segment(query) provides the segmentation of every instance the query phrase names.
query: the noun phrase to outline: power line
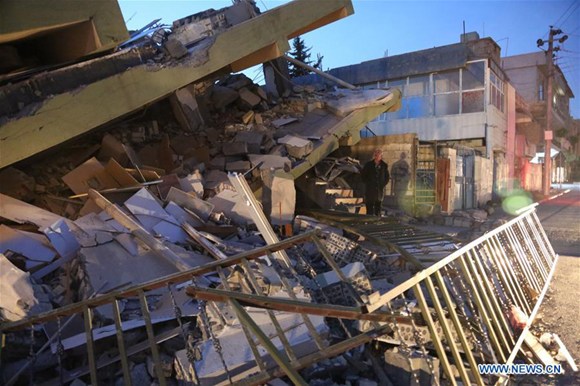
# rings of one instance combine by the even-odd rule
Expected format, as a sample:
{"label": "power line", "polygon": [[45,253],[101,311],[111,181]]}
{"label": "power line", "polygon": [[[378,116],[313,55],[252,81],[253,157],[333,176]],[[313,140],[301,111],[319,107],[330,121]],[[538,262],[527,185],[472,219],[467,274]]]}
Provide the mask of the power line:
{"label": "power line", "polygon": [[578,8],[579,6],[580,8],[580,3],[574,3],[576,4],[576,8],[572,11],[570,13],[566,18],[563,22],[562,20],[561,26],[563,26],[570,17]]}
{"label": "power line", "polygon": [[552,24],[555,26],[557,26],[559,21],[563,18],[574,5],[576,5],[576,2],[573,1],[559,18]]}

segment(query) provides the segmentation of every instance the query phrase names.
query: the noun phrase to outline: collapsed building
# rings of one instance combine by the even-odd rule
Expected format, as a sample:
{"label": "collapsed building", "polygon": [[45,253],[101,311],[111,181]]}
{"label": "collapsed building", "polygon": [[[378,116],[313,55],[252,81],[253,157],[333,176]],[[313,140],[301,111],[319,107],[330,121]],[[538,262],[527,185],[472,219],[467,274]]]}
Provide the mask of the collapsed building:
{"label": "collapsed building", "polygon": [[[326,92],[309,86],[294,87],[280,75],[280,59],[291,38],[354,13],[350,0],[317,2],[295,1],[262,13],[250,2],[241,1],[226,9],[206,11],[175,21],[171,31],[157,27],[143,42],[144,30],[130,38],[118,26],[120,13],[115,1],[67,14],[50,26],[27,25],[27,32],[0,32],[14,65],[4,69],[0,91],[0,219],[0,291],[0,380],[7,385],[28,382],[42,384],[288,384],[489,384],[502,381],[502,377],[480,375],[477,364],[528,361],[530,352],[547,365],[556,363],[529,331],[558,260],[532,208],[463,248],[450,237],[418,229],[393,218],[357,215],[361,203],[347,174],[377,146],[397,146],[398,141],[360,138],[360,131],[376,116],[399,109],[401,96],[398,90],[338,89]],[[40,58],[36,71],[25,67],[30,47],[82,35],[93,43]],[[265,62],[268,85],[264,89],[237,71]],[[295,199],[300,192],[321,207],[347,210],[307,210]],[[19,11],[13,5],[3,14]]]}

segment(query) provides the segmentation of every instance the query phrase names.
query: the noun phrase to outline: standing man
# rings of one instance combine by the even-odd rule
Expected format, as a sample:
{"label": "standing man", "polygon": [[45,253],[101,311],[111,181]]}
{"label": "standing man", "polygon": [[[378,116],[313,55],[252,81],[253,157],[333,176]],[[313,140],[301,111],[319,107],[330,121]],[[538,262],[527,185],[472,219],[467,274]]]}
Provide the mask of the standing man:
{"label": "standing man", "polygon": [[363,181],[365,185],[365,202],[367,215],[373,215],[380,216],[381,212],[381,206],[385,187],[388,183],[390,178],[388,170],[388,165],[382,159],[382,149],[378,148],[373,152],[373,159],[367,162],[364,166],[361,175]]}

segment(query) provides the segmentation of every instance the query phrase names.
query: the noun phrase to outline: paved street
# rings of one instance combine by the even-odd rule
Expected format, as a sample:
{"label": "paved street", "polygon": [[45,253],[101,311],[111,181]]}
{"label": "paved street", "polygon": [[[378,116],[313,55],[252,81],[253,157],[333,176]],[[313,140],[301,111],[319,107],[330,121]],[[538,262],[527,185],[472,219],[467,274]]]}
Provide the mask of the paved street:
{"label": "paved street", "polygon": [[[552,186],[561,190],[571,189],[568,193],[542,203],[537,208],[537,214],[552,243],[555,250],[560,256],[554,275],[534,326],[541,332],[549,332],[557,334],[567,347],[577,364],[580,363],[580,325],[578,321],[580,317],[579,299],[580,295],[580,244],[580,184]],[[554,377],[537,377],[528,380],[530,384],[541,385],[560,386],[576,384],[580,383],[580,373],[573,373],[566,364],[566,374]]]}
{"label": "paved street", "polygon": [[[561,255],[580,256],[580,184],[561,185],[563,190],[571,189],[570,191],[550,200],[545,201],[537,206],[537,213],[542,225],[551,241],[556,252]],[[553,186],[559,189],[560,185]]]}

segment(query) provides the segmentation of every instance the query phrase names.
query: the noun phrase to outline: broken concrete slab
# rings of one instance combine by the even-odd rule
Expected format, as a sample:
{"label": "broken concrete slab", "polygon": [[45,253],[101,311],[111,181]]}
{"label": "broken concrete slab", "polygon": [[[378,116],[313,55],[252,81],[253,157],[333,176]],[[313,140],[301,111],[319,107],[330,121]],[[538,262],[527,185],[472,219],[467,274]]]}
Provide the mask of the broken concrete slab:
{"label": "broken concrete slab", "polygon": [[174,92],[169,99],[175,116],[182,128],[186,131],[195,131],[204,125],[204,121],[199,109],[198,103],[190,87],[184,87]]}
{"label": "broken concrete slab", "polygon": [[233,162],[228,162],[226,165],[226,171],[229,172],[238,172],[243,173],[251,169],[251,165],[250,161],[237,161]]}
{"label": "broken concrete slab", "polygon": [[[257,370],[252,351],[246,341],[244,333],[238,321],[235,325],[226,327],[216,335],[220,341],[223,357],[230,373],[233,377],[234,381],[243,379]],[[312,344],[309,332],[299,314],[280,312],[275,315],[288,340],[297,356],[301,357],[317,351],[316,345]],[[203,341],[200,346],[202,360],[195,362],[195,370],[201,381],[214,385],[229,384],[221,361],[211,341]],[[259,309],[249,307],[245,310],[267,336],[273,337],[272,342],[278,350],[283,350],[283,346],[280,340],[276,336],[276,330],[267,314]],[[175,353],[175,364],[178,380],[195,380],[191,371],[185,349]],[[311,316],[312,323],[319,334],[324,335],[328,332],[328,328],[324,323],[324,318],[316,316]],[[269,366],[275,365],[264,347],[260,345],[256,347],[262,357]]]}
{"label": "broken concrete slab", "polygon": [[226,159],[226,158],[222,156],[219,156],[212,158],[208,165],[208,168],[211,169],[222,171],[225,169]]}
{"label": "broken concrete slab", "polygon": [[243,142],[247,144],[247,153],[244,154],[250,153],[259,154],[264,135],[263,133],[255,131],[241,131],[236,134],[234,141],[239,142]]}
{"label": "broken concrete slab", "polygon": [[298,119],[293,117],[288,117],[290,118],[280,118],[272,121],[272,126],[273,124],[276,128],[280,128],[281,127],[298,121]]}
{"label": "broken concrete slab", "polygon": [[93,157],[62,177],[62,179],[69,188],[76,194],[86,193],[90,189],[102,190],[103,186],[93,179],[95,175],[104,171],[104,166],[94,157]]}
{"label": "broken concrete slab", "polygon": [[95,213],[90,213],[79,218],[74,223],[84,232],[79,232],[78,239],[81,245],[84,247],[94,246],[99,244],[111,241],[113,237],[113,233],[117,233],[119,231],[109,224],[108,224]]}
{"label": "broken concrete slab", "polygon": [[187,240],[187,234],[183,230],[180,225],[176,225],[176,224],[165,221],[161,221],[154,226],[153,230],[156,234],[173,243],[179,243],[184,244]]}
{"label": "broken concrete slab", "polygon": [[393,96],[393,92],[389,90],[375,89],[370,89],[366,90],[360,89],[355,90],[341,89],[325,100],[327,108],[337,115],[344,116],[353,111],[362,108],[383,105],[389,103]]}
{"label": "broken concrete slab", "polygon": [[[82,248],[79,253],[80,257],[84,263],[92,288],[103,288],[103,291],[130,283],[134,285],[175,273],[179,271],[171,261],[161,258],[153,251],[139,247],[137,255],[133,255],[117,242],[112,242],[94,247]],[[194,267],[213,261],[210,257],[188,251],[175,245],[168,243],[167,246],[189,266]]]}
{"label": "broken concrete slab", "polygon": [[4,225],[0,225],[0,253],[5,255],[6,251],[14,252],[26,257],[26,269],[29,270],[41,264],[52,261],[56,256],[56,252],[48,246],[48,239],[46,239],[46,244],[34,238],[29,236],[24,232],[18,231]]}
{"label": "broken concrete slab", "polygon": [[144,228],[149,232],[153,231],[154,226],[158,224],[159,222],[164,221],[178,225],[177,221],[163,209],[161,205],[153,195],[144,187],[124,203],[124,205],[139,221]]}
{"label": "broken concrete slab", "polygon": [[226,185],[230,186],[230,189],[234,189],[232,188],[226,173],[220,170],[209,170],[205,177],[206,183],[205,188],[210,190],[214,190],[218,192],[226,188],[225,184]]}
{"label": "broken concrete slab", "polygon": [[114,188],[131,187],[139,185],[138,181],[129,174],[114,158],[110,158],[105,167],[97,159],[93,157],[62,177],[63,180],[72,191],[76,194],[80,194],[87,193],[89,189],[101,190]]}
{"label": "broken concrete slab", "polygon": [[247,88],[244,87],[239,90],[239,95],[241,102],[242,100],[243,105],[251,109],[261,103],[262,99],[257,95],[251,91]]}
{"label": "broken concrete slab", "polygon": [[[385,351],[384,357],[386,364],[385,370],[389,378],[398,380],[402,384],[413,384],[413,373],[417,373],[419,385],[428,385],[439,384],[439,359],[431,356],[425,357],[420,353],[415,351],[407,352],[403,352],[397,348]],[[431,363],[435,374],[431,374]]]}
{"label": "broken concrete slab", "polygon": [[247,142],[227,142],[222,144],[222,151],[224,155],[229,156],[242,155],[246,155],[248,152]]}
{"label": "broken concrete slab", "polygon": [[253,167],[255,167],[261,163],[259,167],[260,170],[269,169],[275,169],[273,170],[282,169],[288,172],[291,168],[292,163],[289,158],[275,155],[265,154],[249,154],[248,157]]}
{"label": "broken concrete slab", "polygon": [[192,174],[180,179],[181,190],[188,193],[193,191],[199,199],[203,198],[204,194],[204,188],[203,177],[199,170],[195,170]]}
{"label": "broken concrete slab", "polygon": [[248,206],[239,202],[240,198],[239,194],[233,190],[225,189],[206,201],[214,205],[214,212],[221,212],[235,223],[239,225],[246,225],[247,223],[252,221]]}
{"label": "broken concrete slab", "polygon": [[200,199],[178,189],[172,187],[169,192],[166,199],[168,201],[172,201],[182,207],[187,209],[191,211],[201,219],[206,222],[214,209],[214,205],[207,201]]}
{"label": "broken concrete slab", "polygon": [[291,224],[294,218],[296,203],[296,190],[294,180],[273,174],[265,170],[262,173],[262,179],[264,183],[264,188],[262,191],[262,203],[265,213],[267,213],[270,220],[273,225]]}
{"label": "broken concrete slab", "polygon": [[193,226],[199,226],[204,225],[204,221],[196,215],[195,216],[189,213],[180,206],[171,200],[166,206],[165,210],[176,219],[179,224],[183,224],[185,223],[189,224]]}
{"label": "broken concrete slab", "polygon": [[288,154],[293,157],[298,159],[302,159],[313,151],[313,145],[312,141],[295,136],[291,135],[287,135],[277,140],[279,144],[285,144]]}
{"label": "broken concrete slab", "polygon": [[22,271],[13,265],[4,255],[0,253],[0,294],[0,320],[14,321],[43,312],[51,310],[50,303],[46,295],[39,299],[39,295],[43,295],[38,286],[33,285],[30,278],[30,274]]}
{"label": "broken concrete slab", "polygon": [[62,258],[68,258],[76,255],[76,254],[80,248],[80,245],[75,236],[71,231],[67,222],[63,219],[62,219],[52,224],[43,231],[50,241],[52,245],[57,251]]}
{"label": "broken concrete slab", "polygon": [[227,87],[220,86],[215,84],[212,88],[211,97],[211,102],[215,109],[221,110],[235,101],[240,97],[238,92]]}

